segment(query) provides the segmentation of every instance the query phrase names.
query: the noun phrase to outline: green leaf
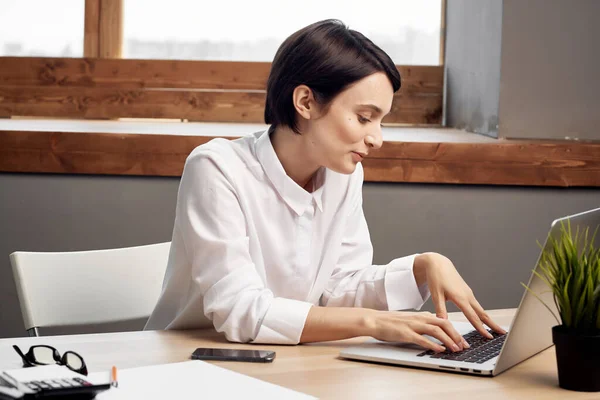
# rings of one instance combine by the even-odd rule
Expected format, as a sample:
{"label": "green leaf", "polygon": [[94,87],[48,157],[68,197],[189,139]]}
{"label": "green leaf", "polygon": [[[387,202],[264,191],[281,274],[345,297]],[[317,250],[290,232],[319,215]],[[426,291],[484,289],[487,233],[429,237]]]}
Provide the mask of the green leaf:
{"label": "green leaf", "polygon": [[[538,246],[542,247],[542,252],[537,268],[532,272],[548,286],[553,294],[552,298],[560,315],[563,325],[577,329],[586,330],[600,330],[600,248],[596,248],[594,244],[600,229],[600,225],[595,228],[592,236],[589,227],[583,229],[578,225],[574,231],[570,220],[561,223],[558,234],[549,234],[543,248],[538,241]],[[532,291],[526,285],[522,284],[531,293],[541,301],[540,297]],[[552,311],[549,306],[542,301],[548,310]]]}
{"label": "green leaf", "polygon": [[562,311],[563,321],[568,327],[572,327],[572,316],[571,303],[569,298],[568,289],[569,283],[571,279],[572,274],[569,274],[566,281],[565,285],[562,289],[561,298],[564,309],[560,311]]}
{"label": "green leaf", "polygon": [[531,271],[538,277],[550,288],[554,287],[553,286],[543,274],[541,274],[535,270]]}

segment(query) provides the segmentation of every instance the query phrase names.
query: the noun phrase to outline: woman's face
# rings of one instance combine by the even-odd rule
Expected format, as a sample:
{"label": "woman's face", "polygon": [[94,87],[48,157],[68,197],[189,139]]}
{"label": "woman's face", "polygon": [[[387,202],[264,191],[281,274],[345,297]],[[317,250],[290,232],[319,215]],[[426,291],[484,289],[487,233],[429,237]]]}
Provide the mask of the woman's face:
{"label": "woman's face", "polygon": [[324,114],[308,121],[302,134],[307,143],[311,161],[340,173],[350,174],[355,170],[356,166],[371,150],[381,148],[382,142],[381,121],[391,108],[393,97],[393,88],[387,76],[382,71],[363,78],[335,97]]}

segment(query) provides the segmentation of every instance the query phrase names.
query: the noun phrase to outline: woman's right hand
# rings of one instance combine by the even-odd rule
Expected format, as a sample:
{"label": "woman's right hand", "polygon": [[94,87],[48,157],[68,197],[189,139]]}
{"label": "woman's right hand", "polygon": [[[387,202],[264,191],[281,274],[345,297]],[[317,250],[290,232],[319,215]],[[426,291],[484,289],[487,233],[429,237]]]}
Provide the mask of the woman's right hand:
{"label": "woman's right hand", "polygon": [[[447,319],[438,318],[435,314],[428,312],[376,311],[370,315],[368,326],[370,331],[369,335],[379,340],[393,342],[411,342],[436,352],[441,352],[447,349],[454,352],[459,351],[470,347],[461,335]],[[437,339],[442,342],[445,347],[427,338],[422,335],[428,335]]]}

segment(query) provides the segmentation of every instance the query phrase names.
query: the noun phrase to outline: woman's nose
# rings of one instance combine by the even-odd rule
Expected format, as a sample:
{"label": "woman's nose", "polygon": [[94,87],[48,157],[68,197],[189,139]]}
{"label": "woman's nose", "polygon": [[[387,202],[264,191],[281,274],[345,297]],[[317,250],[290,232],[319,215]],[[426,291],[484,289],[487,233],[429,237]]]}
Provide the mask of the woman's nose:
{"label": "woman's nose", "polygon": [[375,131],[368,134],[365,138],[365,143],[370,147],[374,149],[378,149],[382,146],[383,140],[382,135],[381,128],[377,129],[375,129]]}

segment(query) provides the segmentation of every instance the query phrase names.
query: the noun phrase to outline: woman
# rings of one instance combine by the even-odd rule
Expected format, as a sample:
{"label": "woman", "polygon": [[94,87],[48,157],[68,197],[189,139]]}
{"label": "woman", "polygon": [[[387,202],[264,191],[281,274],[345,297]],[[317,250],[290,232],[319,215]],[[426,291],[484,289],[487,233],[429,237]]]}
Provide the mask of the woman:
{"label": "woman", "polygon": [[[392,60],[368,39],[335,20],[326,20],[308,26],[290,36],[277,51],[268,80],[265,119],[270,129],[232,141],[216,139],[195,149],[188,157],[180,184],[171,250],[162,293],[146,329],[181,329],[206,326],[206,318],[231,341],[292,344],[340,339],[358,336],[371,336],[381,340],[414,342],[428,349],[459,351],[469,346],[447,320],[445,302],[449,300],[457,304],[478,331],[491,338],[483,323],[500,333],[504,332],[484,311],[450,261],[442,255],[430,253],[399,258],[383,266],[372,265],[372,247],[362,207],[363,170],[360,161],[371,151],[382,146],[381,119],[390,111],[394,92],[400,88],[400,76]],[[424,312],[395,312],[402,309],[419,309],[429,296],[430,292],[438,315]],[[422,334],[428,334],[440,340],[444,347],[428,339]]]}

